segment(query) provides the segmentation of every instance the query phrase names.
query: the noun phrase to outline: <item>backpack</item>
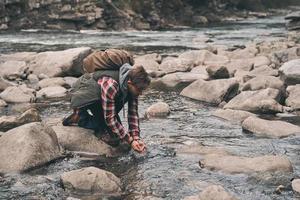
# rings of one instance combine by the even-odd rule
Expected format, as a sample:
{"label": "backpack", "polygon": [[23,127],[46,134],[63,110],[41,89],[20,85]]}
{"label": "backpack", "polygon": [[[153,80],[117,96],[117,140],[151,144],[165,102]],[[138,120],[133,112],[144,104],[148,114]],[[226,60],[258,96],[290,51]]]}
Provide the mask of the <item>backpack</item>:
{"label": "backpack", "polygon": [[114,49],[105,49],[107,50],[96,51],[92,53],[83,60],[83,69],[85,73],[92,73],[99,70],[119,70],[121,66],[127,63],[134,66],[134,62],[132,54],[124,50]]}

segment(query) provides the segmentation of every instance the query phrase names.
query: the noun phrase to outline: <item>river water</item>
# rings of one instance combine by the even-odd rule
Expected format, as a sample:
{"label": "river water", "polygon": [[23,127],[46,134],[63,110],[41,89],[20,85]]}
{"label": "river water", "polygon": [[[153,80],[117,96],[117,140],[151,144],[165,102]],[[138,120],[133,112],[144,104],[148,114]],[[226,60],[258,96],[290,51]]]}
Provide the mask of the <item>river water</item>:
{"label": "river water", "polygon": [[[41,168],[22,174],[12,174],[4,176],[0,181],[0,199],[66,199],[69,195],[63,190],[59,177],[63,172],[88,166],[95,166],[112,172],[122,179],[124,194],[121,199],[182,199],[187,196],[197,194],[210,184],[220,184],[230,191],[237,197],[244,200],[272,200],[297,199],[290,186],[290,180],[300,175],[299,137],[290,137],[283,139],[275,139],[259,138],[243,132],[240,125],[235,125],[212,116],[212,113],[218,108],[179,96],[177,92],[166,92],[149,90],[140,98],[140,116],[142,117],[147,107],[156,102],[161,100],[169,104],[171,108],[171,115],[165,119],[141,120],[141,135],[147,144],[148,150],[143,156],[132,152],[116,158],[93,160],[88,161],[75,156],[61,159]],[[259,41],[278,39],[286,36],[286,32],[283,17],[273,17],[264,19],[244,21],[195,29],[184,29],[169,31],[151,31],[103,32],[87,31],[77,32],[71,31],[61,32],[30,30],[12,33],[4,32],[0,34],[0,53],[6,53],[24,51],[33,51],[60,50],[82,46],[89,46],[95,48],[124,47],[140,54],[154,52],[165,54],[174,54],[190,49],[204,48],[207,44],[201,42],[203,37],[209,37],[215,44],[236,45],[243,45],[252,40]],[[250,175],[241,174],[229,175],[224,173],[208,171],[199,167],[198,162],[202,157],[198,155],[182,154],[176,154],[176,149],[190,144],[199,144],[212,147],[222,147],[237,155],[244,156],[279,155],[286,155],[293,164],[294,169],[293,173],[254,174]],[[42,116],[44,120],[50,117],[61,117],[67,115],[69,111],[67,102],[52,102],[50,106],[42,109]],[[282,194],[273,193],[278,185],[287,186]],[[87,199],[98,199],[90,197]]]}

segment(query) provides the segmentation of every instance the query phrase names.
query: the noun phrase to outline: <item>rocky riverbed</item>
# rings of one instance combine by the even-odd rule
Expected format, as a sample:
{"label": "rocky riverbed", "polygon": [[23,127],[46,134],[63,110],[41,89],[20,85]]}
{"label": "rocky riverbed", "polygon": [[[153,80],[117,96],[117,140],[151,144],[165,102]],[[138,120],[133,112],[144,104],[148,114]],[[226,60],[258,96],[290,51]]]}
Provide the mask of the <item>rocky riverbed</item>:
{"label": "rocky riverbed", "polygon": [[61,122],[62,118],[69,113],[68,95],[71,86],[82,73],[81,62],[94,50],[90,47],[72,48],[60,51],[24,52],[0,54],[0,104],[1,108],[0,127],[0,198],[7,199],[106,199],[210,199],[217,196],[226,199],[289,199],[299,197],[299,169],[300,101],[300,45],[294,41],[284,38],[270,41],[250,42],[238,46],[214,45],[201,49],[184,51],[179,53],[165,54],[154,53],[135,56],[135,62],[144,66],[153,78],[151,87],[140,99],[140,113],[142,134],[148,146],[148,152],[142,155],[124,151],[125,146],[113,148],[102,142],[90,131],[75,127],[62,127]]}

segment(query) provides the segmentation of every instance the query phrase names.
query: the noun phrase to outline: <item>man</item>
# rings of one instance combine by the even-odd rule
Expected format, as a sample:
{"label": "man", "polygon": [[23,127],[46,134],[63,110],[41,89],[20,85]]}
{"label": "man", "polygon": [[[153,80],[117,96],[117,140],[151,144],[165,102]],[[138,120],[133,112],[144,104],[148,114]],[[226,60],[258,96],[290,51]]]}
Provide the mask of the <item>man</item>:
{"label": "man", "polygon": [[[145,143],[140,138],[140,133],[138,111],[138,96],[150,85],[150,79],[145,69],[141,66],[132,66],[126,63],[118,70],[99,70],[91,74],[87,73],[82,76],[74,85],[71,92],[71,106],[74,110],[73,114],[62,121],[65,126],[76,124],[81,127],[95,130],[95,132],[102,132],[104,136],[115,137],[128,143],[132,149],[140,153],[144,152],[146,148]],[[118,114],[126,102],[128,102],[128,123],[129,131],[126,131],[120,120]]]}

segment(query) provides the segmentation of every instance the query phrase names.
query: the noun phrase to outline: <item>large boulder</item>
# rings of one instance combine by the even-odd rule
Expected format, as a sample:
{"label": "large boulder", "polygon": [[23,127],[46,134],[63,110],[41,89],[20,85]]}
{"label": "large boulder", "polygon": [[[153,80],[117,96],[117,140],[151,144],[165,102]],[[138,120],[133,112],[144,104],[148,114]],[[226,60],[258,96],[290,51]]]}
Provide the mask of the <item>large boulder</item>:
{"label": "large boulder", "polygon": [[271,68],[270,66],[264,65],[259,67],[258,67],[249,72],[250,75],[259,76],[277,76],[279,75],[279,71],[276,69]]}
{"label": "large boulder", "polygon": [[250,158],[248,157],[233,156],[229,155],[228,156],[213,154],[204,156],[200,162],[200,166],[205,168],[209,170],[217,171],[221,171],[225,173],[233,174],[242,173],[249,174],[257,172],[274,172],[278,171],[283,172],[292,172],[293,168],[291,163],[288,158],[281,156],[263,156]]}
{"label": "large boulder", "polygon": [[[0,76],[4,77],[10,80],[14,80],[18,78],[19,78],[26,68],[26,62],[22,61],[8,60],[9,61],[4,61],[2,64],[0,61]],[[0,58],[1,60],[1,56]]]}
{"label": "large boulder", "polygon": [[190,154],[207,155],[213,154],[222,155],[231,155],[231,153],[227,151],[227,150],[220,147],[214,147],[206,146],[199,144],[190,144],[192,145],[188,145],[178,148],[176,152],[178,155],[183,154]]}
{"label": "large boulder", "polygon": [[300,84],[298,84],[296,85],[287,87],[288,99],[287,97],[285,104],[286,102],[286,105],[291,107],[296,110],[300,110]]}
{"label": "large boulder", "polygon": [[227,71],[228,69],[230,75],[233,75],[236,71],[240,70],[245,71],[249,71],[253,69],[254,67],[254,62],[252,60],[248,59],[235,59],[237,60],[232,60],[229,62],[223,65],[227,68]]}
{"label": "large boulder", "polygon": [[254,91],[255,90],[259,90],[269,88],[275,88],[273,89],[283,90],[284,88],[284,82],[279,79],[279,78],[272,76],[257,76],[252,79],[251,79],[244,84],[242,88],[242,91],[250,90]]}
{"label": "large boulder", "polygon": [[213,79],[222,79],[229,78],[230,76],[228,69],[224,66],[220,65],[218,67],[218,65],[216,66],[208,66],[206,69],[207,73],[208,73],[210,78]]}
{"label": "large boulder", "polygon": [[241,123],[247,118],[250,116],[256,116],[255,114],[245,111],[240,110],[224,109],[219,109],[212,114],[215,116],[226,120],[237,123]]}
{"label": "large boulder", "polygon": [[60,77],[53,77],[55,78],[50,78],[42,79],[42,80],[38,82],[38,85],[40,88],[44,88],[54,86],[62,86],[62,87],[66,86],[66,80],[65,82],[64,78]]}
{"label": "large boulder", "polygon": [[154,118],[159,117],[157,118],[166,117],[168,116],[170,112],[170,108],[168,104],[163,102],[160,102],[156,103],[150,106],[146,111],[145,116],[148,118]]}
{"label": "large boulder", "polygon": [[216,185],[213,185],[206,187],[199,195],[191,196],[184,199],[185,200],[237,200],[237,198],[232,195],[225,190],[222,186]]}
{"label": "large boulder", "polygon": [[297,60],[292,60],[283,64],[280,68],[279,70],[282,80],[284,80],[287,85],[291,85],[300,84],[300,59],[295,59]]}
{"label": "large boulder", "polygon": [[268,57],[264,56],[258,56],[250,59],[253,63],[254,68],[260,67],[266,65],[270,65],[271,63],[270,59]]}
{"label": "large boulder", "polygon": [[50,99],[55,98],[53,99],[60,98],[66,97],[67,93],[67,89],[63,87],[59,86],[50,86],[48,87],[42,88],[42,89],[38,91],[36,95],[38,100],[45,99]]}
{"label": "large boulder", "polygon": [[26,124],[10,130],[4,133],[0,138],[0,156],[1,160],[0,165],[0,173],[6,173],[11,172],[22,171],[27,170],[34,167],[40,166],[44,164],[60,157],[61,153],[55,132],[50,128],[44,125],[39,122],[35,122]]}
{"label": "large boulder", "polygon": [[265,136],[273,138],[279,138],[286,137],[292,135],[300,135],[300,127],[289,123],[287,122],[276,120],[266,120],[255,117],[252,116],[244,120],[242,124],[243,130],[245,130],[259,136]]}
{"label": "large boulder", "polygon": [[282,64],[295,59],[299,59],[300,55],[300,47],[294,47],[290,48],[274,52],[270,55],[271,60],[277,67],[281,65]]}
{"label": "large boulder", "polygon": [[164,59],[159,67],[159,70],[162,71],[167,74],[177,72],[185,72],[191,70],[194,66],[193,62],[187,59],[183,59],[177,58],[169,57],[165,59]]}
{"label": "large boulder", "polygon": [[295,192],[300,193],[300,179],[294,179],[292,182],[292,187]]}
{"label": "large boulder", "polygon": [[180,91],[187,86],[196,80],[206,78],[205,75],[201,74],[194,73],[190,72],[175,72],[177,73],[168,74],[158,79],[151,82],[151,87],[153,87],[159,89],[176,90]]}
{"label": "large boulder", "polygon": [[217,104],[221,103],[223,101],[227,101],[231,98],[236,95],[238,88],[239,85],[236,79],[221,79],[209,81],[205,81],[200,79],[194,82],[183,90],[180,94],[180,95],[194,99],[210,103]]}
{"label": "large boulder", "polygon": [[35,90],[28,88],[24,85],[19,85],[21,86],[12,86],[8,87],[1,93],[0,94],[0,98],[9,103],[22,103],[31,102],[35,101]]}
{"label": "large boulder", "polygon": [[148,73],[154,77],[159,73],[156,72],[158,72],[160,67],[159,63],[160,63],[162,59],[160,55],[155,53],[151,54],[149,54],[141,56],[135,58],[135,65],[142,65]]}
{"label": "large boulder", "polygon": [[120,179],[110,172],[94,167],[89,167],[62,173],[61,178],[64,188],[70,192],[73,193],[97,196],[101,197],[105,197],[120,196],[121,194],[121,183]]}
{"label": "large boulder", "polygon": [[257,113],[274,113],[283,112],[283,107],[278,102],[281,100],[282,96],[281,92],[276,89],[268,88],[266,89],[254,91],[244,91],[242,92],[227,103],[224,107],[226,109],[242,110]]}
{"label": "large boulder", "polygon": [[113,155],[115,151],[112,147],[100,140],[94,135],[94,131],[74,126],[52,126],[53,129],[57,136],[59,144],[65,149],[71,151],[82,151],[87,152],[96,153],[100,155],[111,156]]}
{"label": "large boulder", "polygon": [[218,55],[224,55],[228,57],[233,60],[234,59],[246,59],[255,57],[255,56],[258,52],[258,50],[254,47],[250,47],[242,49],[237,49],[233,51],[218,51]]}
{"label": "large boulder", "polygon": [[205,80],[209,80],[209,75],[206,70],[206,66],[199,65],[199,66],[194,67],[191,71],[191,73],[198,74],[196,75],[201,75],[202,77],[201,79]]}
{"label": "large boulder", "polygon": [[18,116],[4,116],[0,117],[0,131],[6,131],[8,130],[27,123],[33,122],[37,122],[41,121],[41,118],[38,111],[36,109],[32,108],[23,113],[22,115]]}

